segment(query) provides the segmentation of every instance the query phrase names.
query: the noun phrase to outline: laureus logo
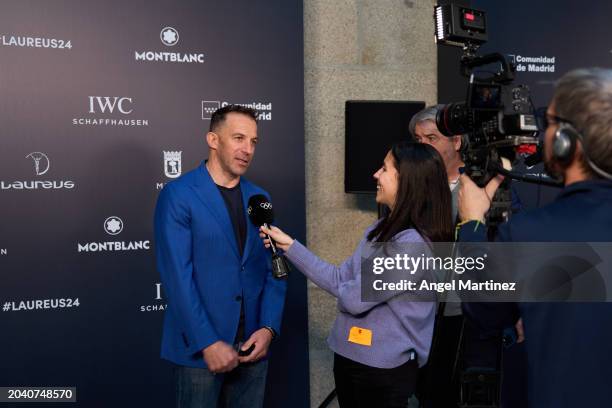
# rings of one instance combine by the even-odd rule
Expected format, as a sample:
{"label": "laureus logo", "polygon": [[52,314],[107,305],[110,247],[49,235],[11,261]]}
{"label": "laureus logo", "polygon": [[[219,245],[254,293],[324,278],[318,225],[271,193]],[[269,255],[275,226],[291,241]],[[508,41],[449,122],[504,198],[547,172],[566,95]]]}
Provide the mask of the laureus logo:
{"label": "laureus logo", "polygon": [[[75,185],[74,181],[68,180],[20,180],[8,182],[6,181],[0,181],[0,190],[51,190],[74,189]],[[32,162],[36,176],[42,176],[49,172],[50,166],[50,159],[45,153],[37,151],[36,152],[32,152],[25,156],[26,159],[30,159]]]}
{"label": "laureus logo", "polygon": [[52,38],[35,37],[15,35],[10,34],[8,35],[0,35],[0,44],[3,46],[12,46],[19,47],[38,48],[65,49],[71,49],[72,47],[71,40],[64,40]]}
{"label": "laureus logo", "polygon": [[163,44],[167,46],[173,46],[177,44],[179,40],[179,35],[177,30],[171,27],[166,27],[161,30],[160,34],[160,38]]}
{"label": "laureus logo", "polygon": [[33,159],[36,175],[39,176],[44,175],[49,170],[50,166],[50,161],[48,157],[45,153],[39,152],[32,152],[25,157]]}

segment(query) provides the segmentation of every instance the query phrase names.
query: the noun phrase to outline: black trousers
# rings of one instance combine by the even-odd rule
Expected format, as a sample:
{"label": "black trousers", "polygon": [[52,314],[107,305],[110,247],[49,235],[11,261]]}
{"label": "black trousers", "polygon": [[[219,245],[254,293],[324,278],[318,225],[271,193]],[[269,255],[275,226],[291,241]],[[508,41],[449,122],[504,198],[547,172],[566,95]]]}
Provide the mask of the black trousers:
{"label": "black trousers", "polygon": [[420,371],[417,395],[421,408],[456,408],[459,402],[460,390],[458,375],[453,376],[453,367],[455,363],[457,349],[459,344],[461,328],[463,321],[463,316],[442,316],[441,320],[437,322],[436,345],[430,352],[428,363]]}
{"label": "black trousers", "polygon": [[387,369],[376,368],[365,365],[335,354],[334,359],[334,376],[339,404],[341,408],[405,408],[411,395],[415,392],[418,368],[418,364],[416,359],[407,362],[395,368]]}

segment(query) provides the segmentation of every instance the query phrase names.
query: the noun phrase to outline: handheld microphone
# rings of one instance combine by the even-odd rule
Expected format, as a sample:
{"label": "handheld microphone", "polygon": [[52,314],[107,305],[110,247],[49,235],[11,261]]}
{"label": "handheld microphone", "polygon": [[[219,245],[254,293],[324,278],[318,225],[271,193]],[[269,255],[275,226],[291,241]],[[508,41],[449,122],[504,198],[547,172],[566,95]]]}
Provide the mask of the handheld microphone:
{"label": "handheld microphone", "polygon": [[[258,227],[263,226],[269,229],[274,219],[272,204],[265,195],[260,194],[249,197],[249,199],[247,211],[251,222]],[[290,268],[284,256],[278,252],[275,241],[270,236],[266,234],[267,237],[270,241],[270,246],[272,253],[272,270],[273,276],[277,279],[287,279]]]}

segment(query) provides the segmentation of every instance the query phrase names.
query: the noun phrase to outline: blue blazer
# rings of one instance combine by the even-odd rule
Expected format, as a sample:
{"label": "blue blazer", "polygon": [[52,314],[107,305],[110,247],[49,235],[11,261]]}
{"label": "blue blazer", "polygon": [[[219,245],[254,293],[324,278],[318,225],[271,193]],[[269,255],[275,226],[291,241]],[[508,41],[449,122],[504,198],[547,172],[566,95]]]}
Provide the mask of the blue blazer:
{"label": "blue blazer", "polygon": [[[529,407],[545,408],[570,407],[609,407],[612,400],[612,354],[610,350],[612,343],[612,303],[463,303],[463,309],[467,316],[484,328],[502,328],[515,323],[520,316],[523,320],[528,369],[527,375]],[[500,225],[497,240],[501,242],[612,242],[612,181],[593,180],[574,183],[566,187],[553,203],[539,209],[518,214],[506,224]],[[481,242],[486,240],[486,229],[473,223],[461,225],[459,240],[465,242]]]}
{"label": "blue blazer", "polygon": [[279,334],[287,282],[274,279],[271,273],[271,256],[259,237],[258,228],[249,221],[246,209],[249,198],[256,194],[269,195],[263,190],[241,177],[240,185],[244,202],[247,232],[245,247],[241,258],[228,211],[220,193],[203,163],[198,168],[167,184],[160,193],[155,212],[155,232],[157,265],[168,302],[164,323],[161,348],[161,357],[180,365],[195,367],[206,367],[201,350],[220,340],[232,345],[236,336],[242,300],[245,308],[245,333],[247,338],[255,331],[265,326],[270,326]]}

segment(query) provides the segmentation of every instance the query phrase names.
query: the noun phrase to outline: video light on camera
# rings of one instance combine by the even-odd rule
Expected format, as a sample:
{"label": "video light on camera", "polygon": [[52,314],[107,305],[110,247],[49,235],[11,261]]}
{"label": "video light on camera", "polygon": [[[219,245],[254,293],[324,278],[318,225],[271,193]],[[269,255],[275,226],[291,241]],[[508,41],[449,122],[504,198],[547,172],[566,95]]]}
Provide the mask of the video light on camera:
{"label": "video light on camera", "polygon": [[469,44],[479,45],[485,43],[488,38],[486,30],[486,20],[484,11],[463,7],[453,4],[435,6],[434,10],[435,28],[435,38],[437,43],[459,46],[463,47],[464,45]]}

